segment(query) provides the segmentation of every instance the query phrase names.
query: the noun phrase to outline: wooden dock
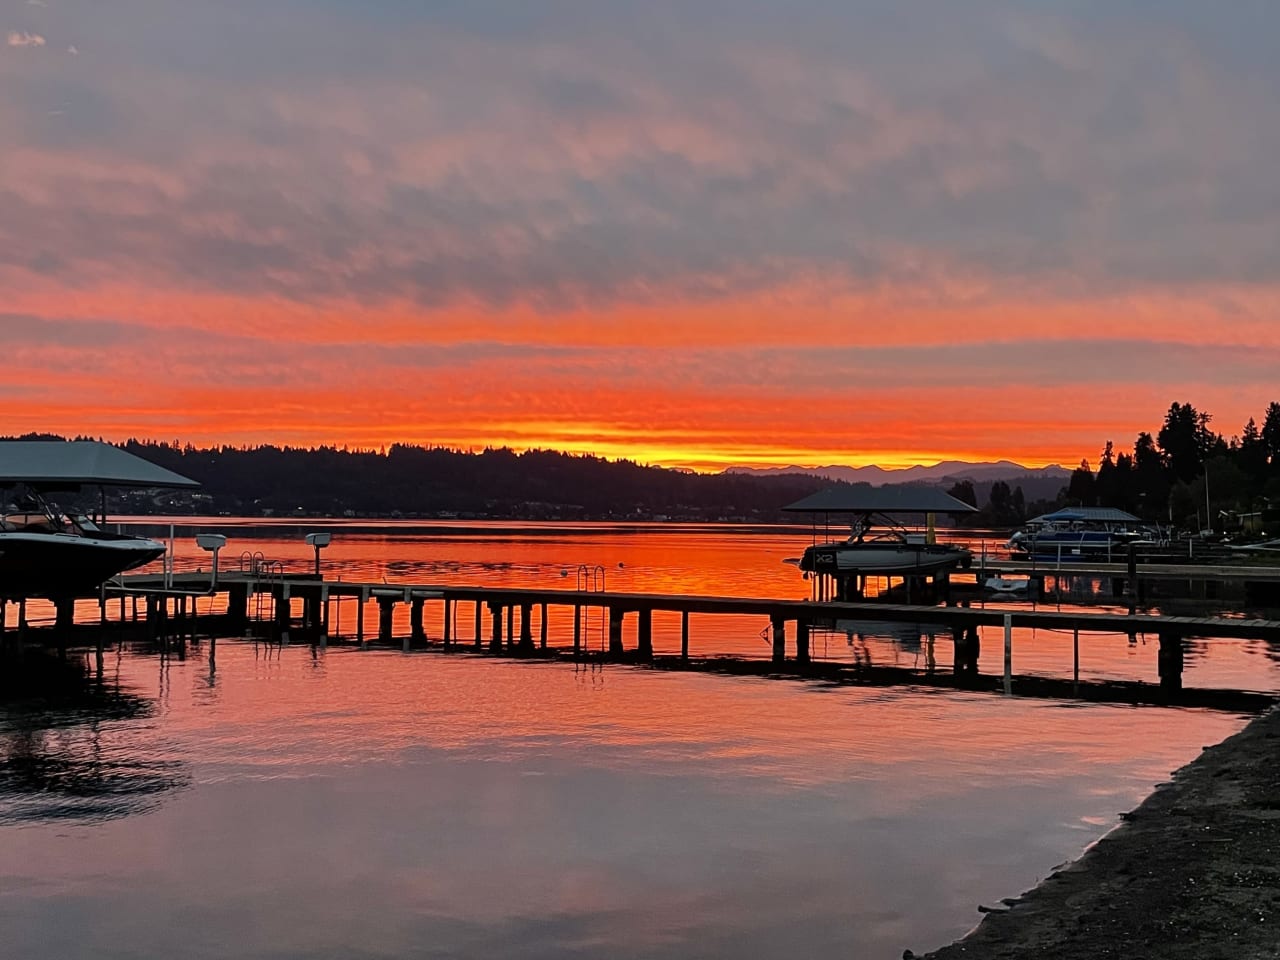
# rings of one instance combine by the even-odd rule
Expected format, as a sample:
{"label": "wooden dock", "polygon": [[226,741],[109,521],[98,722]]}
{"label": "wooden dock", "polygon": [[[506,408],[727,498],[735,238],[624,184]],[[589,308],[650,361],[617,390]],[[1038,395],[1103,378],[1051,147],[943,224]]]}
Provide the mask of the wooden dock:
{"label": "wooden dock", "polygon": [[[768,618],[772,665],[810,665],[812,633],[839,619],[928,624],[952,635],[956,673],[977,672],[981,627],[1003,630],[1005,686],[1010,682],[1013,628],[1065,631],[1074,635],[1077,683],[1080,634],[1104,633],[1158,637],[1157,672],[1161,689],[1172,693],[1182,688],[1184,640],[1195,638],[1280,641],[1280,621],[1220,617],[1206,618],[1123,613],[896,604],[872,601],[842,602],[680,594],[627,593],[590,590],[343,581],[296,574],[257,575],[239,572],[223,575],[212,588],[204,574],[176,574],[167,582],[156,576],[131,576],[112,586],[103,605],[104,622],[118,606],[120,620],[127,620],[130,601],[136,621],[139,601],[145,605],[145,620],[161,629],[173,619],[195,618],[196,598],[217,595],[226,597],[225,629],[233,633],[245,630],[252,622],[266,620],[286,641],[291,633],[328,642],[333,606],[355,602],[355,641],[394,644],[395,611],[401,604],[408,608],[410,631],[398,639],[405,650],[426,644],[425,605],[441,604],[441,642],[446,649],[464,645],[489,653],[531,654],[548,649],[548,608],[571,610],[573,621],[573,653],[587,653],[586,615],[597,610],[606,657],[644,662],[653,660],[653,613],[679,614],[681,623],[680,659],[690,660],[690,614]],[[471,635],[458,636],[458,607],[469,604]],[[366,624],[366,607],[377,604],[376,625]]]}

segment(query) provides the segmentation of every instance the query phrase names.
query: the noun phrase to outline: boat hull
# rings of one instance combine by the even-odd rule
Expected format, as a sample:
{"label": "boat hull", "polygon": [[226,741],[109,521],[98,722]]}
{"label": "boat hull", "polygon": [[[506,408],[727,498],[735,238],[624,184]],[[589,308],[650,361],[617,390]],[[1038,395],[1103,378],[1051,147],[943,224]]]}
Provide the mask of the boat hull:
{"label": "boat hull", "polygon": [[973,556],[967,549],[938,544],[860,543],[835,543],[809,546],[800,560],[800,569],[808,572],[847,575],[858,574],[900,576],[922,576],[970,565]]}
{"label": "boat hull", "polygon": [[161,557],[165,551],[164,545],[149,539],[105,534],[86,536],[69,533],[16,531],[0,533],[0,595],[7,598],[40,597],[53,599],[87,595],[116,574],[138,567]]}

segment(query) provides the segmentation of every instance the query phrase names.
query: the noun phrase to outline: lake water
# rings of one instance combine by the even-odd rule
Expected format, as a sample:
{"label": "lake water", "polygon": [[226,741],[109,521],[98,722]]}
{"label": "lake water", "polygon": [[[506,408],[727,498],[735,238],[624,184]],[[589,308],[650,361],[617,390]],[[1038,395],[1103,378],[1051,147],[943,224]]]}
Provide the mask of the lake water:
{"label": "lake water", "polygon": [[[1170,772],[1245,723],[1244,717],[1200,711],[1070,704],[908,688],[870,689],[784,681],[330,646],[327,650],[204,639],[180,659],[143,648],[108,653],[102,684],[50,679],[41,698],[6,696],[0,718],[0,955],[18,957],[696,957],[897,956],[946,943],[978,922],[977,905],[1020,893],[1103,834]],[[327,575],[366,580],[546,585],[574,578],[579,564],[604,567],[609,588],[804,597],[808,586],[780,558],[795,555],[808,536],[713,529],[512,529],[357,532],[340,532],[322,558]],[[1204,642],[1188,660],[1188,682],[1274,691],[1279,674],[1265,645]],[[1155,645],[1098,636],[1081,659],[1093,674],[1154,678]],[[928,638],[834,632],[814,652],[831,657],[916,658]],[[743,618],[694,618],[694,650],[769,655],[756,625]],[[297,530],[236,531],[224,557],[234,566],[240,543],[302,570],[313,558]],[[1017,669],[1070,670],[1070,637],[1015,636]],[[659,649],[679,626],[654,619]],[[935,655],[949,663],[950,644],[939,639]],[[572,628],[553,622],[553,643]]]}

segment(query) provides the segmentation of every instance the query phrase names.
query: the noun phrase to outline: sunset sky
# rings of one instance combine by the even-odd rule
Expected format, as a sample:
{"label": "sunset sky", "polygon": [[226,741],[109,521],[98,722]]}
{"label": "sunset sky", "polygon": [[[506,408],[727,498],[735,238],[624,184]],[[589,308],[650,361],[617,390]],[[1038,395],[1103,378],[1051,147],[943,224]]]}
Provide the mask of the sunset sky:
{"label": "sunset sky", "polygon": [[552,447],[713,470],[729,464],[909,464],[952,458],[1074,463],[1157,425],[1172,400],[1215,413],[1214,427],[1230,437],[1280,395],[1280,5],[1269,0],[1035,3],[822,0],[682,2],[419,0],[0,0],[0,434],[38,431],[213,443]]}

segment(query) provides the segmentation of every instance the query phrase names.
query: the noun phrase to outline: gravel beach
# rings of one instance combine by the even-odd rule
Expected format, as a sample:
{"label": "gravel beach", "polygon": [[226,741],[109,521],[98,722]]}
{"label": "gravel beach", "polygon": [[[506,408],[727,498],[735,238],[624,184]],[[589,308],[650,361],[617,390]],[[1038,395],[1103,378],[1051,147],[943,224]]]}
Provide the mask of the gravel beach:
{"label": "gravel beach", "polygon": [[985,905],[983,921],[964,939],[924,956],[923,960],[1031,958],[1038,960],[1090,960],[1113,957],[1129,960],[1272,960],[1280,956],[1280,712],[1279,708],[1257,718],[1239,733],[1209,748],[1158,789],[1115,830],[1088,849],[1083,856],[1016,900]]}

